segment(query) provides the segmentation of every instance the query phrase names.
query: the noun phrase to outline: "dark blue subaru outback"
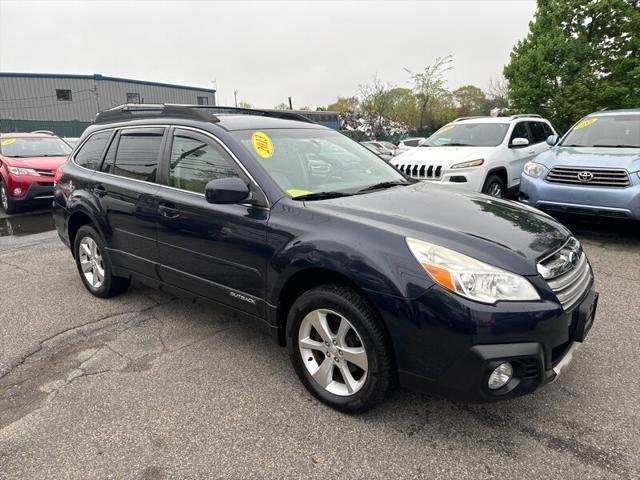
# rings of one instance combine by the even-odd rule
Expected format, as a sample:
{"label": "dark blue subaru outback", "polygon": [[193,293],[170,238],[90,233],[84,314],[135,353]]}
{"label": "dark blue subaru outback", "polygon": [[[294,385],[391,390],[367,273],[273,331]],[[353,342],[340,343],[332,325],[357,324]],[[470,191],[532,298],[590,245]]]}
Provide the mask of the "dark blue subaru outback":
{"label": "dark blue subaru outback", "polygon": [[562,225],[535,209],[483,195],[458,193],[407,178],[366,148],[344,136],[291,113],[162,105],[135,105],[102,112],[84,134],[69,159],[56,174],[54,214],[59,235],[71,250],[83,283],[94,296],[109,297],[126,290],[132,277],[168,292],[205,299],[237,315],[254,319],[288,350],[296,373],[312,394],[336,409],[352,412],[370,409],[394,383],[472,402],[501,400],[525,394],[556,378],[587,334],[594,318],[597,301],[591,267],[578,241]]}

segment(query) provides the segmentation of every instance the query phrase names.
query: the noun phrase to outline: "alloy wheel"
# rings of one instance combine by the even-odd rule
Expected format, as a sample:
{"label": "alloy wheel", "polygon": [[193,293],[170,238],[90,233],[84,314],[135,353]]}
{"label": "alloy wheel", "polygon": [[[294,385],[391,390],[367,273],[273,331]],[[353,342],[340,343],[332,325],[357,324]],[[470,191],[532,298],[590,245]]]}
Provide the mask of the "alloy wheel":
{"label": "alloy wheel", "polygon": [[305,367],[314,380],[329,393],[340,396],[351,396],[358,392],[363,386],[367,378],[368,366],[368,357],[363,343],[359,334],[352,324],[343,316],[333,311],[325,309],[318,309],[307,314],[303,319],[300,326],[298,336],[298,347]]}
{"label": "alloy wheel", "polygon": [[80,264],[85,279],[92,288],[97,289],[103,285],[105,277],[105,269],[102,256],[97,244],[93,238],[86,236],[80,242],[79,248]]}
{"label": "alloy wheel", "polygon": [[8,199],[4,185],[0,185],[0,201],[4,210],[8,210]]}
{"label": "alloy wheel", "polygon": [[502,197],[502,189],[501,185],[497,182],[493,182],[490,186],[489,189],[488,194],[495,197]]}

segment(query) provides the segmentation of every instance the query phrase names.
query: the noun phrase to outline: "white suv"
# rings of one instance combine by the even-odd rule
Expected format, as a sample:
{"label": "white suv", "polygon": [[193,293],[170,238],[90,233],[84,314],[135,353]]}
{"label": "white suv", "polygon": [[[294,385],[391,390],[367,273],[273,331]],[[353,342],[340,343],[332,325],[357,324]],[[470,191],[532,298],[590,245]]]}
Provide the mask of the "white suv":
{"label": "white suv", "polygon": [[528,114],[508,117],[470,117],[460,118],[446,125],[420,144],[418,148],[411,149],[393,158],[391,163],[407,175],[416,179],[441,183],[472,191],[482,192],[491,195],[501,197],[510,189],[515,189],[519,186],[524,164],[538,154],[551,147],[545,142],[548,136],[557,134],[551,123],[538,115]]}

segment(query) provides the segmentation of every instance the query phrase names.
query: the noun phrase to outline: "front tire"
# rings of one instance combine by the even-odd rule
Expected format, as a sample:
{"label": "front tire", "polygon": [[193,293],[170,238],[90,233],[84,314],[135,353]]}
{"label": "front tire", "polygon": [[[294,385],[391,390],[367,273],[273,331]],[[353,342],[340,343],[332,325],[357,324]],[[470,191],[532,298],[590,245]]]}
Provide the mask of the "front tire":
{"label": "front tire", "polygon": [[4,182],[0,179],[0,204],[7,215],[16,213],[18,209],[15,203],[9,197],[5,187]]}
{"label": "front tire", "polygon": [[505,195],[505,187],[503,182],[501,178],[495,175],[489,175],[486,180],[482,190],[482,193],[495,197],[499,198],[503,198]]}
{"label": "front tire", "polygon": [[370,409],[382,400],[391,383],[391,373],[392,355],[385,333],[374,310],[363,295],[351,288],[340,285],[325,285],[308,291],[299,297],[291,308],[287,320],[287,345],[293,367],[305,387],[319,400],[338,410],[350,413],[359,413]]}
{"label": "front tire", "polygon": [[94,227],[90,225],[83,225],[76,233],[74,244],[74,256],[80,277],[88,291],[96,297],[107,298],[120,294],[127,289],[130,283],[130,278],[117,277],[112,274],[111,260],[108,252],[101,237]]}

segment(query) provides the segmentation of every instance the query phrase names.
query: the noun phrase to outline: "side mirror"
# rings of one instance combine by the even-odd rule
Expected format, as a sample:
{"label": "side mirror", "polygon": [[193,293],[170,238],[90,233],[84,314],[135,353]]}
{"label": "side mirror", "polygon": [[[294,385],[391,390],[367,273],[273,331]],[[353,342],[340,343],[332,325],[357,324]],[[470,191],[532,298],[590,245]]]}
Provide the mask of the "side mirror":
{"label": "side mirror", "polygon": [[515,148],[522,147],[529,145],[529,140],[525,138],[519,137],[515,137],[512,141],[510,146]]}
{"label": "side mirror", "polygon": [[555,146],[558,143],[559,137],[558,135],[551,135],[546,139],[546,143],[551,146]]}
{"label": "side mirror", "polygon": [[215,179],[208,182],[205,188],[205,197],[208,202],[214,204],[234,204],[249,200],[251,196],[250,191],[246,183],[242,179],[235,177],[227,178]]}

